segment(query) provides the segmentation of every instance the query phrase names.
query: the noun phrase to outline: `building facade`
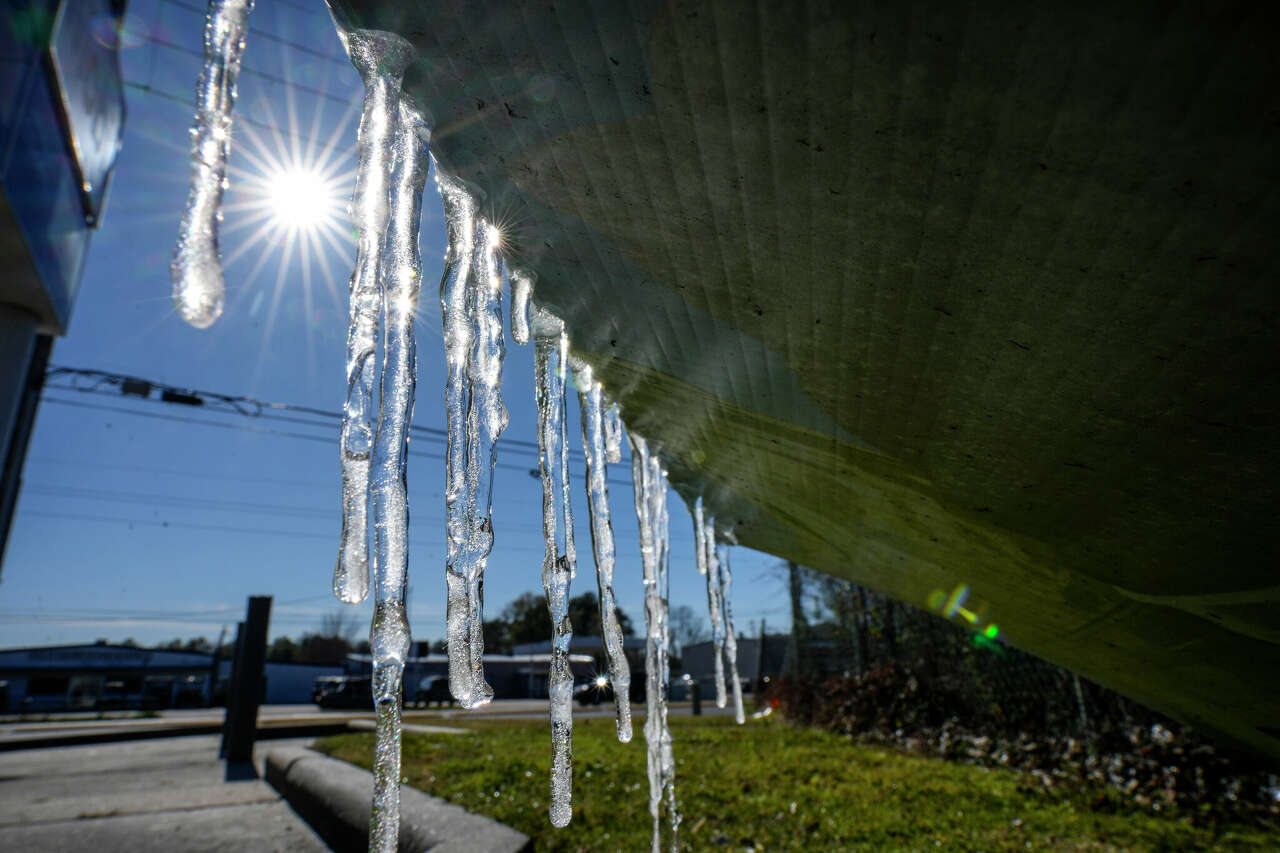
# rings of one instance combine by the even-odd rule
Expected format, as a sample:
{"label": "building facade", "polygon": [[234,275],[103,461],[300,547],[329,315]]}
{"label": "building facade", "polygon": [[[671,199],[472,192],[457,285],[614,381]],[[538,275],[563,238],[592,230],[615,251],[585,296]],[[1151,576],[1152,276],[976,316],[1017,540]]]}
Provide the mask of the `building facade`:
{"label": "building facade", "polygon": [[[232,661],[209,653],[100,644],[0,649],[0,713],[32,713],[202,707],[219,703],[231,672]],[[344,667],[274,662],[265,663],[264,704],[310,703],[316,678],[343,674]]]}
{"label": "building facade", "polygon": [[4,273],[0,278],[0,561],[19,487],[20,473],[54,336],[66,334],[79,285],[92,229],[100,223],[124,127],[125,103],[116,35],[125,10],[125,0],[33,0],[24,4],[10,3],[0,13],[0,268]]}

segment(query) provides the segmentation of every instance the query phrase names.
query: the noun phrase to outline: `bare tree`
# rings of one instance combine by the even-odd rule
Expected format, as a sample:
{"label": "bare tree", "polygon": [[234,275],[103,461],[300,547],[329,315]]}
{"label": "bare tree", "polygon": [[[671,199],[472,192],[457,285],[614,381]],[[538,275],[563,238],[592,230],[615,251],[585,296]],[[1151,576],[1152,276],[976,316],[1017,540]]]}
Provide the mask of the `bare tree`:
{"label": "bare tree", "polygon": [[681,605],[670,610],[669,615],[670,634],[672,645],[672,653],[679,655],[686,646],[710,639],[710,634],[702,617],[691,607],[687,605]]}
{"label": "bare tree", "polygon": [[345,609],[338,609],[321,617],[319,635],[321,637],[342,639],[350,644],[360,627],[358,619],[354,613]]}
{"label": "bare tree", "polygon": [[786,674],[793,679],[801,674],[801,665],[802,657],[807,658],[808,646],[808,625],[803,608],[804,582],[804,570],[795,562],[787,561],[788,577],[788,588],[791,607],[791,631],[789,639],[786,668]]}

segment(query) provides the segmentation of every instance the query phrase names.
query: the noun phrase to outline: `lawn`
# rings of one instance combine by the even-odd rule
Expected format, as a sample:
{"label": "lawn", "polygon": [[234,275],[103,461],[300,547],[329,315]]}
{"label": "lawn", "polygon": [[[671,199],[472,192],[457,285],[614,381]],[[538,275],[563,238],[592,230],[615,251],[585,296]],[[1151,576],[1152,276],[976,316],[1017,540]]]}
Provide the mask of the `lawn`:
{"label": "lawn", "polygon": [[[672,718],[677,764],[676,791],[682,813],[681,848],[692,850],[1039,850],[1098,851],[1268,850],[1280,848],[1280,835],[1247,826],[1196,827],[1184,818],[1122,810],[1116,800],[1081,791],[1068,794],[1040,790],[1013,771],[980,768],[854,744],[840,735],[794,726],[774,716],[738,727],[726,718]],[[547,818],[550,735],[546,722],[479,719],[449,723],[474,729],[471,735],[405,735],[403,773],[410,785],[506,823],[533,837],[537,851],[647,850],[650,838],[644,746],[639,719],[632,744],[618,744],[611,719],[579,720],[574,728],[574,805],[572,822],[565,830],[552,829]],[[319,741],[317,749],[368,768],[373,750],[372,734],[347,734]]]}

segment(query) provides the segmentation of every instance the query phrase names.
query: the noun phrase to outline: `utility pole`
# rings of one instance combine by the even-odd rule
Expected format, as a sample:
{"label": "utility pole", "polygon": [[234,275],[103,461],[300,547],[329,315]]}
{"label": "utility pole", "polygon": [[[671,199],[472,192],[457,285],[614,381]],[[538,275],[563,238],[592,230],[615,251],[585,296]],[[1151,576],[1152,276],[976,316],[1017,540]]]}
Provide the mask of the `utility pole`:
{"label": "utility pole", "polygon": [[793,561],[788,561],[788,572],[792,625],[789,641],[786,664],[786,673],[789,678],[797,678],[802,672],[801,655],[807,653],[807,623],[804,615],[802,598],[803,594],[803,578],[799,566]]}
{"label": "utility pole", "polygon": [[869,670],[868,599],[865,588],[860,585],[855,585],[858,602],[858,614],[855,620],[855,626],[857,641],[859,675],[864,676]]}
{"label": "utility pole", "polygon": [[221,652],[227,629],[225,623],[221,628],[218,639],[212,654],[209,683],[208,705],[213,705],[221,659]]}
{"label": "utility pole", "polygon": [[259,707],[263,698],[265,654],[272,598],[268,596],[253,596],[249,598],[246,618],[239,636],[236,661],[226,715],[226,723],[223,746],[223,755],[229,763],[251,762]]}

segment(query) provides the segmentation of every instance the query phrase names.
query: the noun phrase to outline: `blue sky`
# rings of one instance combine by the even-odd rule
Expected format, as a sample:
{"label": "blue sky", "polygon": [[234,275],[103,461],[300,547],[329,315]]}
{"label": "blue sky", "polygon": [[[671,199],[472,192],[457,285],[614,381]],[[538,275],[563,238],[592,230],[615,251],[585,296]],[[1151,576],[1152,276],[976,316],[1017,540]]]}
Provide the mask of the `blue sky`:
{"label": "blue sky", "polygon": [[[247,40],[222,241],[228,284],[228,307],[216,325],[202,332],[187,325],[171,310],[168,262],[187,191],[189,104],[199,72],[203,3],[198,0],[133,0],[123,59],[129,115],[101,230],[95,234],[68,336],[55,344],[52,364],[124,373],[185,387],[336,411],[343,396],[347,282],[355,255],[345,211],[351,185],[361,90],[320,0],[259,2]],[[132,638],[148,643],[233,630],[249,594],[274,595],[272,636],[316,630],[322,617],[343,607],[329,593],[339,526],[338,430],[320,419],[300,424],[73,390],[49,390],[39,413],[0,586],[0,647]],[[490,613],[524,591],[541,590],[540,490],[534,453],[503,440],[495,488],[496,545],[485,580]],[[410,619],[417,640],[443,636],[443,467],[440,444],[418,440],[408,468],[411,505]],[[443,357],[437,289],[445,237],[438,196],[430,185],[423,206],[423,292],[418,314],[419,374],[415,425],[443,429]],[[273,177],[287,164],[325,165],[331,179],[329,234],[291,240],[266,203]],[[746,632],[763,617],[774,630],[788,626],[788,608],[775,557],[736,547],[734,607],[737,627]],[[615,586],[621,607],[642,626],[642,585],[628,459],[609,469],[619,561]],[[512,418],[504,439],[535,440],[531,348],[508,343],[503,392]],[[672,491],[672,602],[705,610],[705,586],[694,568],[692,524]],[[574,593],[595,589],[580,461],[573,493],[580,562]],[[576,399],[570,399],[571,446],[580,445]],[[367,604],[353,608],[367,625]]]}

